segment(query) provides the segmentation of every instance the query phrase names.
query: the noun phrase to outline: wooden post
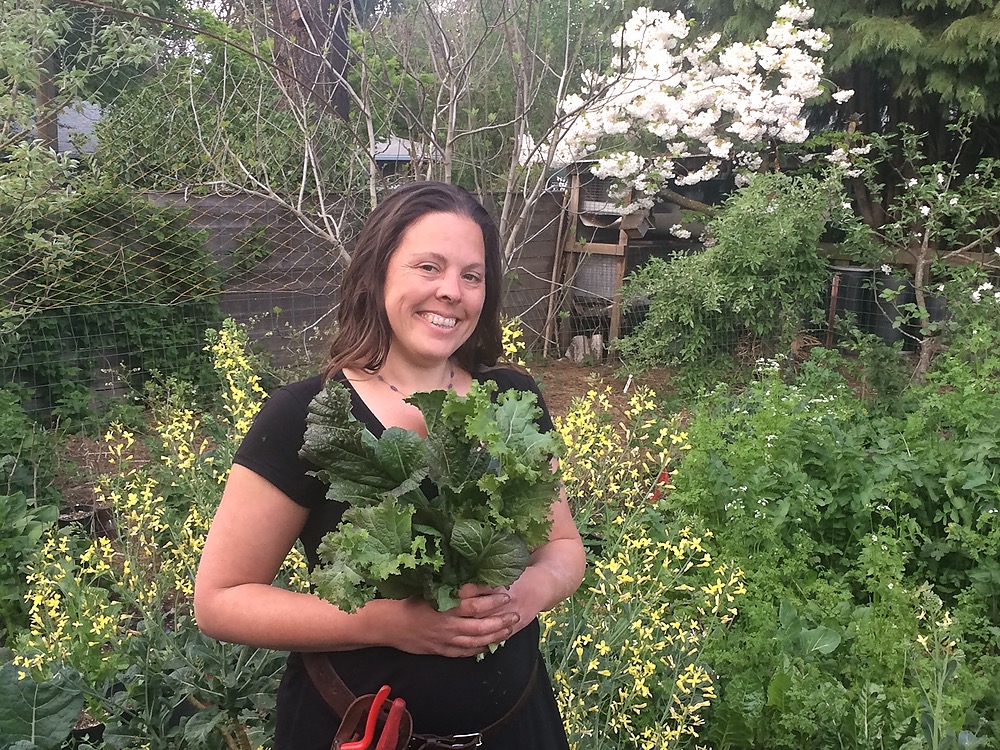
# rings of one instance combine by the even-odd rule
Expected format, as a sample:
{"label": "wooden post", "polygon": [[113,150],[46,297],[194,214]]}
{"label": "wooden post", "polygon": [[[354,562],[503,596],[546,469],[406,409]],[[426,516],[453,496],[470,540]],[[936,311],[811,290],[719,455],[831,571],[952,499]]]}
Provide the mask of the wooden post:
{"label": "wooden post", "polygon": [[620,336],[622,291],[626,266],[626,257],[628,238],[625,230],[620,230],[619,241],[619,252],[615,260],[615,272],[611,310],[608,349],[613,349],[617,340]]}
{"label": "wooden post", "polygon": [[[562,245],[564,264],[561,280],[565,285],[571,282],[575,274],[578,261],[577,253],[573,252],[577,242],[578,219],[580,211],[580,178],[578,172],[572,171],[570,178],[569,199],[567,205],[569,217],[568,227]],[[568,317],[559,321],[558,330],[559,350],[561,354],[568,348],[571,337],[571,327]],[[572,309],[573,295],[571,286],[566,285],[562,304],[558,306],[559,311]],[[555,272],[552,278],[557,278]]]}
{"label": "wooden post", "polygon": [[553,261],[551,272],[546,314],[543,332],[543,357],[549,357],[550,343],[554,340],[553,333],[556,327],[557,300],[560,277],[565,255],[564,251],[566,239],[567,227],[569,223],[567,214],[570,200],[570,191],[566,190],[560,205],[560,210]]}
{"label": "wooden post", "polygon": [[[626,269],[627,251],[629,238],[624,226],[624,216],[619,229],[619,236],[617,248],[618,252],[615,261],[615,275],[613,285],[613,296],[611,310],[608,347],[609,351],[615,348],[616,343],[620,335],[621,321],[622,288]],[[632,203],[634,195],[633,190],[628,191],[627,202]]]}

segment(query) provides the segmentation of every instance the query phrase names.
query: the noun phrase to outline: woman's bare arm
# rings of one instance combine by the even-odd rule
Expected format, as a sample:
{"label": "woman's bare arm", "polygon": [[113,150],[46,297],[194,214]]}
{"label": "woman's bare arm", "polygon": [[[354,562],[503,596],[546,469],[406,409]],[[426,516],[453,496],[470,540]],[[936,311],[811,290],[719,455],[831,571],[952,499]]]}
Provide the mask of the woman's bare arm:
{"label": "woman's bare arm", "polygon": [[390,646],[414,653],[467,656],[482,652],[489,644],[508,638],[517,627],[519,615],[507,606],[512,596],[502,592],[464,600],[459,607],[439,613],[422,600],[376,600],[350,615],[311,594],[287,591],[271,584],[307,520],[308,512],[263,478],[245,467],[234,465],[207,538],[195,585],[195,613],[200,629],[210,636],[222,640],[284,650],[311,651],[347,650],[370,646]]}

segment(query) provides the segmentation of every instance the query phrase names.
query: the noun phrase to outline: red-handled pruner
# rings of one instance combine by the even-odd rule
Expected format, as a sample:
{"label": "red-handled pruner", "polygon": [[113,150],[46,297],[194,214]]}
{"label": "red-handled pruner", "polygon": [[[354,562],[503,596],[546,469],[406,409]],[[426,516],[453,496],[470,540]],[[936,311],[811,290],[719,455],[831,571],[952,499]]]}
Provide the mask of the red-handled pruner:
{"label": "red-handled pruner", "polygon": [[342,743],[340,746],[341,750],[367,750],[374,737],[376,727],[382,705],[387,700],[391,688],[387,685],[383,685],[376,694],[369,708],[364,734],[361,740]]}
{"label": "red-handled pruner", "polygon": [[[405,701],[401,698],[397,698],[393,700],[378,743],[375,750],[395,750],[399,745],[399,735],[401,722],[405,714]],[[409,730],[407,730],[406,737],[409,738]]]}

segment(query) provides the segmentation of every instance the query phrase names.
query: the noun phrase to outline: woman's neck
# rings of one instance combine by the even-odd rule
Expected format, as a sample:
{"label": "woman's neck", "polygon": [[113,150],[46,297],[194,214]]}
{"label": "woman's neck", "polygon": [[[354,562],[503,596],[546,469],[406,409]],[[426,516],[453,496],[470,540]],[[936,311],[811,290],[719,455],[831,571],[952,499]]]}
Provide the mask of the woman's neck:
{"label": "woman's neck", "polygon": [[389,357],[379,370],[373,373],[378,381],[389,390],[408,396],[413,393],[435,390],[449,390],[454,387],[456,372],[456,364],[450,359],[437,366],[423,367],[395,360]]}

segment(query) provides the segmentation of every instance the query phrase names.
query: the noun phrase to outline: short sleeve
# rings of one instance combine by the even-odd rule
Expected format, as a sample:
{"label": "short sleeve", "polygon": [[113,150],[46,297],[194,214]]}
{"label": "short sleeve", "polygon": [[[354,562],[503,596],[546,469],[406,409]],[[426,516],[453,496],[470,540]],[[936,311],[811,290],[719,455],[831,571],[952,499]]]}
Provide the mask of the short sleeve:
{"label": "short sleeve", "polygon": [[233,462],[254,472],[275,486],[296,503],[308,508],[314,508],[325,499],[326,486],[309,473],[317,468],[300,457],[299,451],[303,445],[308,404],[320,387],[320,378],[313,378],[278,390],[266,401],[234,456]]}

